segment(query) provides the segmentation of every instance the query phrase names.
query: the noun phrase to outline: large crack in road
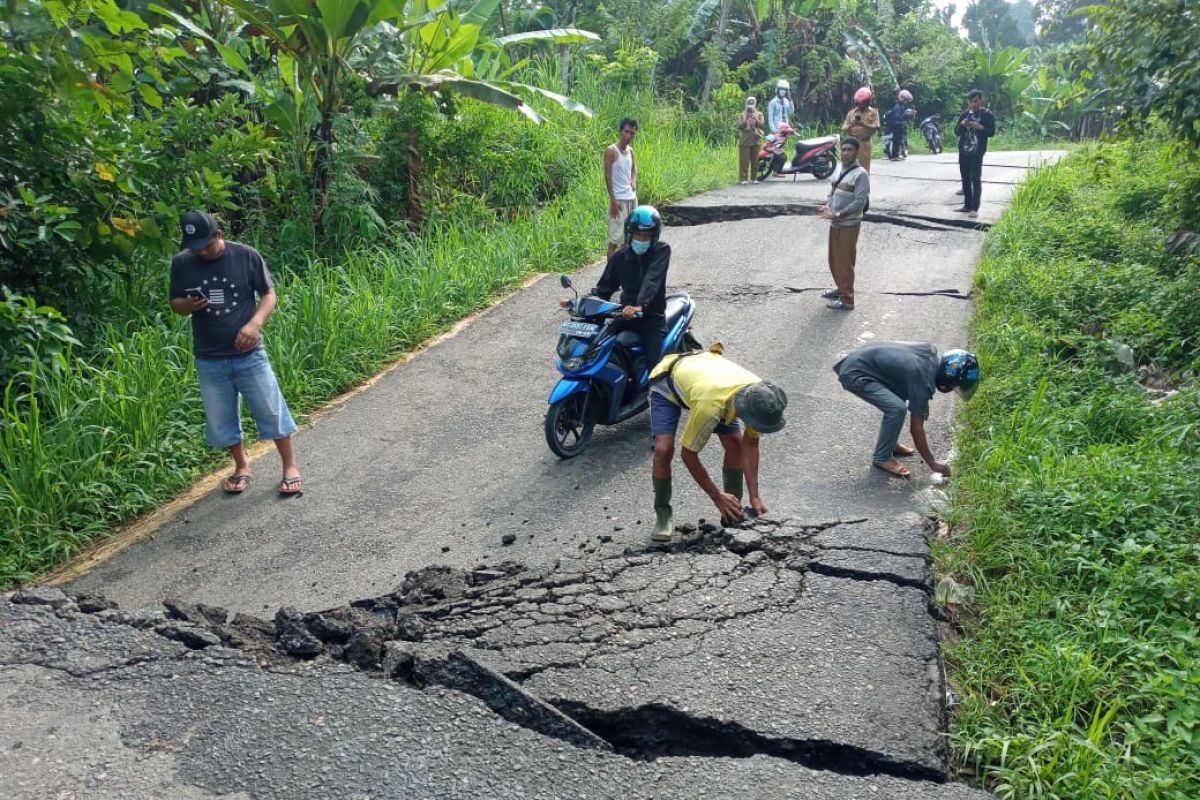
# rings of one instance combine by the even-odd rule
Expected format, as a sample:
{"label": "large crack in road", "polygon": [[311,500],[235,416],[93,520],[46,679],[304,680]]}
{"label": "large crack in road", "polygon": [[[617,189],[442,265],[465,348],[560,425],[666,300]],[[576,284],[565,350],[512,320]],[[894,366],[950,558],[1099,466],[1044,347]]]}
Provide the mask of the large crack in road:
{"label": "large crack in road", "polygon": [[[585,750],[610,752],[643,763],[665,758],[774,758],[845,776],[887,776],[917,782],[945,781],[941,687],[924,519],[913,514],[895,521],[850,520],[815,524],[763,518],[729,530],[710,523],[685,526],[680,542],[631,548],[617,556],[561,560],[552,567],[532,568],[509,562],[467,570],[433,566],[410,573],[394,592],[315,613],[282,608],[270,622],[204,605],[167,600],[162,610],[123,610],[95,595],[66,596],[56,589],[34,589],[12,595],[10,609],[46,609],[67,620],[86,618],[169,639],[197,652],[238,651],[270,669],[340,663],[415,689],[450,689],[472,695],[505,721]],[[66,668],[75,678],[134,671],[155,659],[125,651]],[[53,644],[13,649],[0,665],[31,664],[58,670]]]}
{"label": "large crack in road", "polygon": [[[818,216],[822,205],[818,203],[804,203],[803,203],[697,205],[678,204],[665,207],[662,212],[665,224],[672,227],[682,227],[788,216]],[[988,231],[992,223],[966,218],[953,218],[891,210],[877,210],[864,213],[864,221],[871,223],[878,223],[920,230],[950,232],[961,230],[976,231]]]}

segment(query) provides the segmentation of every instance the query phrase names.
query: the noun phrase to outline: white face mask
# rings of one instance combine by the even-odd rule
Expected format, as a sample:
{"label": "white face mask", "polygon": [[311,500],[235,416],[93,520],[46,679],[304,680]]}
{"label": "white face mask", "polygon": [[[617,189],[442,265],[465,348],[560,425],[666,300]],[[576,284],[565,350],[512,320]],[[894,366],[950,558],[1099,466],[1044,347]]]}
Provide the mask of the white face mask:
{"label": "white face mask", "polygon": [[778,90],[777,88],[777,96],[781,98],[785,97],[787,93],[786,89],[779,88]]}

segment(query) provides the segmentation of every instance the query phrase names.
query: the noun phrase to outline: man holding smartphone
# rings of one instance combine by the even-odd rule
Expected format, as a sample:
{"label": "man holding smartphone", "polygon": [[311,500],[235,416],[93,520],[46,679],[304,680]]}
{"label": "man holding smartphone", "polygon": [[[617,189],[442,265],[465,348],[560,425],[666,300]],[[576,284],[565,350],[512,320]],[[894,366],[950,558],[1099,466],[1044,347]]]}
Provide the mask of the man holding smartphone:
{"label": "man holding smartphone", "polygon": [[224,492],[238,495],[246,490],[252,473],[244,448],[239,403],[244,398],[255,420],[260,438],[273,440],[281,459],[283,472],[278,489],[281,496],[300,496],[304,485],[294,458],[291,436],[297,429],[263,347],[262,328],[278,302],[271,277],[262,256],[253,247],[226,240],[212,215],[194,210],[181,219],[182,251],[171,260],[170,307],[175,313],[192,318],[195,361],[206,415],[206,441],[212,446],[227,449],[234,461],[234,472],[223,484]]}
{"label": "man holding smartphone", "polygon": [[987,149],[989,138],[995,135],[995,117],[986,107],[984,93],[976,88],[967,94],[968,107],[960,114],[954,130],[958,138],[960,175],[962,183],[963,206],[955,209],[956,212],[965,213],[970,217],[976,217],[981,203],[982,165]]}

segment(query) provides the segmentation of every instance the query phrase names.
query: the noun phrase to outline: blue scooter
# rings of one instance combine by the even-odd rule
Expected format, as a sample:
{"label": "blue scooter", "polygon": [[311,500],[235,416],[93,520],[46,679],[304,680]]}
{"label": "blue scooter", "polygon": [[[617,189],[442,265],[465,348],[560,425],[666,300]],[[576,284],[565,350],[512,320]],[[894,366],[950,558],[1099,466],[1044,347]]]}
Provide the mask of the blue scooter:
{"label": "blue scooter", "polygon": [[[545,418],[545,436],[550,449],[561,458],[566,459],[579,455],[590,441],[595,425],[615,425],[647,410],[650,365],[636,332],[627,330],[613,333],[610,322],[620,317],[622,305],[594,297],[580,297],[568,276],[564,275],[559,279],[562,286],[576,292],[567,310],[571,318],[560,326],[556,364],[563,376],[550,394],[548,411]],[[689,328],[695,309],[691,296],[681,292],[667,296],[665,313],[667,331],[661,355],[701,348]]]}

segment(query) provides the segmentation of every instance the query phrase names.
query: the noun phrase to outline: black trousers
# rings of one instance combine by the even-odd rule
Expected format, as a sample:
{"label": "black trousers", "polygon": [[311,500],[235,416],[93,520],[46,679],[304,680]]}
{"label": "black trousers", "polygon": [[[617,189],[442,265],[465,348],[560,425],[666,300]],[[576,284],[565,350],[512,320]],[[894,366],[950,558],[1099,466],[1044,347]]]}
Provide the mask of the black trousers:
{"label": "black trousers", "polygon": [[907,135],[908,129],[906,124],[904,125],[895,125],[888,127],[892,137],[891,142],[891,152],[887,154],[889,158],[896,159],[900,158],[907,147]]}
{"label": "black trousers", "polygon": [[646,356],[647,368],[653,368],[661,358],[661,352],[667,331],[665,317],[628,320],[619,320],[614,323],[614,332],[625,330],[633,331],[638,334]]}
{"label": "black trousers", "polygon": [[981,203],[982,165],[985,152],[966,154],[959,152],[959,158],[960,174],[962,183],[963,197],[963,206],[969,210],[978,210]]}

